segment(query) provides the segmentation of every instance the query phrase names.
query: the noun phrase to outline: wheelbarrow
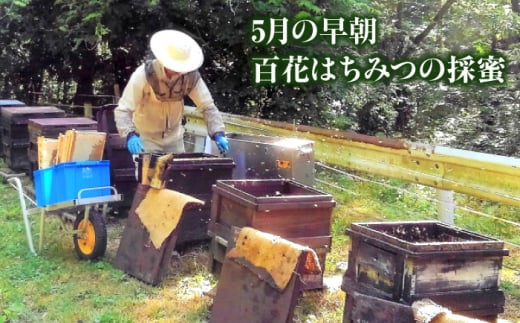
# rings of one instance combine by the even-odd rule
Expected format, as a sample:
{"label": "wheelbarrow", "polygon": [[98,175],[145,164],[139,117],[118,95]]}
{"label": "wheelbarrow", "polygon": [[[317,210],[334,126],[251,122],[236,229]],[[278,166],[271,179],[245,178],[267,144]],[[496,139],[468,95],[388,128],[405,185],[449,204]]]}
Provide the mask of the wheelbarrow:
{"label": "wheelbarrow", "polygon": [[[39,241],[38,252],[41,252],[43,244],[45,224],[45,219],[50,215],[58,215],[65,224],[69,220],[73,220],[72,230],[67,229],[64,225],[65,233],[72,235],[75,250],[79,259],[86,260],[93,260],[102,257],[106,251],[107,243],[107,232],[104,211],[108,203],[122,201],[122,197],[113,186],[103,186],[80,189],[77,194],[77,198],[48,205],[44,207],[36,207],[37,203],[27,194],[24,191],[20,178],[16,177],[8,177],[7,180],[18,192],[29,248],[34,255],[37,255],[33,242],[30,223],[29,216],[39,210],[40,212]],[[104,192],[110,192],[111,194],[92,197],[86,197],[87,193],[95,190],[101,190]],[[28,208],[26,200],[32,204],[33,208]]]}

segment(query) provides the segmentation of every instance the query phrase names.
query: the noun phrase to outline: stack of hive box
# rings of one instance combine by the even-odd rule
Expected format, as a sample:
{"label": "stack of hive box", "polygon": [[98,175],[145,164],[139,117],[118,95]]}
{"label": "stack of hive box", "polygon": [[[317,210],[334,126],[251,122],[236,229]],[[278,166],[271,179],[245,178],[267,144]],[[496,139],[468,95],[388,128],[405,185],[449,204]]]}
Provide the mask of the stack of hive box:
{"label": "stack of hive box", "polygon": [[28,124],[28,119],[41,118],[50,118],[65,117],[65,111],[52,106],[22,106],[20,107],[13,107],[3,108],[1,112],[2,120],[2,148],[5,156],[4,158],[8,167],[18,170],[30,172],[30,164],[28,156],[29,139]]}
{"label": "stack of hive box", "polygon": [[108,104],[101,107],[96,114],[97,123],[98,127],[98,131],[106,133],[106,143],[104,153],[104,159],[110,161],[110,177],[112,185],[117,189],[119,193],[123,194],[125,197],[123,201],[113,206],[125,209],[129,209],[137,187],[136,170],[136,166],[133,157],[127,149],[126,140],[118,134],[114,118],[114,109],[118,106],[115,104]]}
{"label": "stack of hive box", "polygon": [[[26,106],[25,103],[22,102],[17,100],[5,99],[1,99],[0,102],[0,111],[2,108],[11,107],[15,107]],[[2,135],[2,124],[0,121],[0,157],[4,157],[3,148],[1,137]],[[0,115],[1,117],[1,112]]]}
{"label": "stack of hive box", "polygon": [[343,277],[342,288],[347,294],[345,305],[343,322],[360,322],[368,320],[372,322],[415,322],[412,316],[412,304],[417,301],[427,299],[451,310],[453,313],[491,322],[495,322],[498,314],[504,311],[505,297],[499,283],[499,276],[503,261],[503,257],[509,254],[502,241],[436,221],[405,221],[403,222],[380,222],[352,223],[347,232],[351,240],[351,248],[348,258],[348,268]]}

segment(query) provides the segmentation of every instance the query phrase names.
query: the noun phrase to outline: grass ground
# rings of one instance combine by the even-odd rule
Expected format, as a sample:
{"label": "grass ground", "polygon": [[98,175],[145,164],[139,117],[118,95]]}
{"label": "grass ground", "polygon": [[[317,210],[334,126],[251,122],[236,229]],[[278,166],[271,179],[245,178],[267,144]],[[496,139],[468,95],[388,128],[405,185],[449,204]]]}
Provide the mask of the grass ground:
{"label": "grass ground", "polygon": [[[110,265],[116,253],[125,218],[108,216],[109,239],[107,252],[103,260],[97,262],[79,261],[75,255],[71,235],[65,232],[63,223],[56,217],[48,217],[43,249],[40,255],[34,257],[28,250],[19,204],[15,190],[5,183],[0,183],[0,323],[7,322],[206,322],[209,316],[212,300],[206,293],[217,284],[217,278],[208,272],[209,254],[207,245],[201,244],[183,250],[176,256],[172,257],[168,274],[161,285],[154,287],[142,283]],[[427,198],[433,194],[430,189],[423,187],[411,187],[396,181],[387,181],[388,187],[365,181],[354,180],[343,175],[319,173],[317,177],[324,181],[317,188],[333,194],[338,203],[334,211],[332,228],[333,240],[332,250],[327,256],[325,280],[328,287],[324,290],[304,292],[297,305],[295,312],[295,322],[342,322],[345,294],[340,288],[341,276],[344,272],[350,246],[349,238],[344,232],[353,221],[416,220],[435,218],[437,208]],[[520,257],[517,250],[511,247],[511,256],[504,258],[504,267],[501,272],[501,284],[507,299],[505,312],[499,316],[512,322],[520,322]],[[516,243],[519,235],[515,228],[503,226],[490,219],[478,219],[462,214],[457,214],[456,224],[472,230],[476,230]],[[517,210],[466,198],[458,197],[457,203],[465,205],[519,222]],[[38,239],[38,216],[33,216],[33,236]],[[414,195],[401,189],[414,190]]]}

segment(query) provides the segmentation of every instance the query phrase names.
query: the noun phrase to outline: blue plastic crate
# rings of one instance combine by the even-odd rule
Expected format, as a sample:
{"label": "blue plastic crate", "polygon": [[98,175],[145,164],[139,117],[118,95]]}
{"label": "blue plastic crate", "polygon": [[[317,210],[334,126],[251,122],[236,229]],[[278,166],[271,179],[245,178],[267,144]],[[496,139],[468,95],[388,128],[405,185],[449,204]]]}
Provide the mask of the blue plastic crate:
{"label": "blue plastic crate", "polygon": [[[42,207],[78,198],[78,193],[81,189],[110,186],[110,163],[107,159],[101,161],[81,161],[61,163],[57,165],[34,171],[34,183],[37,207]],[[99,189],[86,191],[81,194],[81,198],[86,198],[110,195],[112,192],[110,188]]]}

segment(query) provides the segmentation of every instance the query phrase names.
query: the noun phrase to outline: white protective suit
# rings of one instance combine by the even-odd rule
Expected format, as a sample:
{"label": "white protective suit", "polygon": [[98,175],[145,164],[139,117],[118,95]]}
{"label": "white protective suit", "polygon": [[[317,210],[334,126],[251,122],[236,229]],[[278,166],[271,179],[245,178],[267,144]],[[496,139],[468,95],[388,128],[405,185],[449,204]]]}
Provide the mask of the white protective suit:
{"label": "white protective suit", "polygon": [[184,96],[189,96],[203,116],[210,137],[214,138],[215,133],[224,131],[224,124],[220,113],[215,105],[209,89],[197,71],[178,76],[171,79],[167,78],[162,64],[157,60],[153,60],[139,66],[132,74],[126,86],[115,110],[115,120],[119,134],[125,139],[131,131],[139,134],[146,152],[173,153],[184,153],[184,145],[183,140],[184,128],[181,123],[184,111]]}

